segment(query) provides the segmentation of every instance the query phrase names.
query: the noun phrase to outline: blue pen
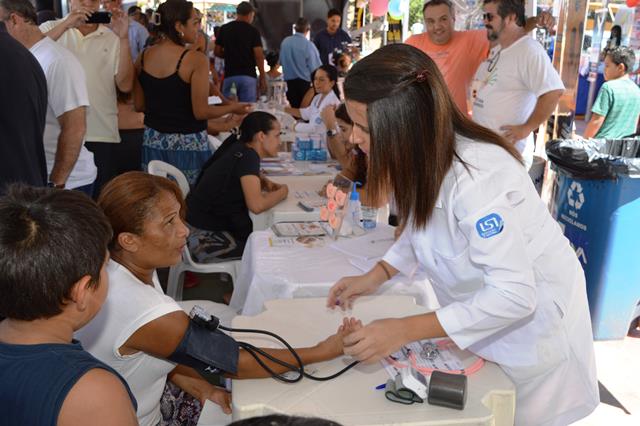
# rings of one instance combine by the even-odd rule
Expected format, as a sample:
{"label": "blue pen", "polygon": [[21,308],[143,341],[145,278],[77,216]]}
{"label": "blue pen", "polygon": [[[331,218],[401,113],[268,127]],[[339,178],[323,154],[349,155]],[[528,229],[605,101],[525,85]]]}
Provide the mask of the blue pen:
{"label": "blue pen", "polygon": [[385,389],[386,385],[386,383],[384,384],[382,384],[375,387],[376,390],[381,390]]}

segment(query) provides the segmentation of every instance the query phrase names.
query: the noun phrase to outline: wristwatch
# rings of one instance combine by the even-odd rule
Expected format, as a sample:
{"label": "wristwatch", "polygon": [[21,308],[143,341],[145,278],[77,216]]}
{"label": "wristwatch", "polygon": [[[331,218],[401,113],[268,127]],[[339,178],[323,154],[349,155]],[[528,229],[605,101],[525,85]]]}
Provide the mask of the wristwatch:
{"label": "wristwatch", "polygon": [[328,129],[326,132],[326,136],[329,137],[335,137],[338,133],[338,129],[334,129],[336,128],[332,129]]}

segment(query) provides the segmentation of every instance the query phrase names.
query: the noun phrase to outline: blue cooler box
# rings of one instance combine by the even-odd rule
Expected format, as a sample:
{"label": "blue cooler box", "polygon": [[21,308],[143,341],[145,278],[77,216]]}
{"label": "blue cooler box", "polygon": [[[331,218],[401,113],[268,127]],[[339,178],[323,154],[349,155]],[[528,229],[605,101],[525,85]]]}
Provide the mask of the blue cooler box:
{"label": "blue cooler box", "polygon": [[588,297],[595,340],[623,339],[626,335],[640,294],[640,176],[633,177],[618,174],[616,178],[596,179],[584,179],[574,177],[561,168],[554,167],[557,173],[554,191],[552,213],[563,229],[565,235],[570,241],[585,271]]}

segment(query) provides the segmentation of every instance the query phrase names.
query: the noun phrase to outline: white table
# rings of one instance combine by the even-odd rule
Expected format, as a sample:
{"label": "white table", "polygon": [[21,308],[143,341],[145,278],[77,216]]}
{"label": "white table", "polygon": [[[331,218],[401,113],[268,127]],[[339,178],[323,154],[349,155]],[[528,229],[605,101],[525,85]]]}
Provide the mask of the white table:
{"label": "white table", "polygon": [[334,177],[328,174],[323,175],[303,176],[267,176],[273,181],[280,184],[287,184],[289,192],[287,198],[269,210],[258,215],[250,215],[253,222],[253,231],[265,230],[275,223],[281,222],[304,221],[315,221],[320,219],[319,208],[309,213],[298,206],[299,198],[296,198],[296,192],[315,192],[320,191],[325,184]]}
{"label": "white table", "polygon": [[[341,277],[358,275],[365,272],[350,263],[350,256],[330,247],[332,240],[327,239],[324,246],[310,248],[298,245],[291,247],[270,247],[268,239],[275,235],[270,230],[252,233],[246,245],[230,305],[234,309],[244,315],[254,315],[262,311],[264,304],[267,300],[318,297],[326,297],[331,286]],[[431,286],[424,273],[419,272],[412,278],[399,274],[380,288],[379,294],[402,294],[414,297],[418,304],[435,309],[438,305]],[[355,237],[367,246],[372,240],[383,241],[382,254],[392,245],[394,227],[379,224],[377,228],[362,237]]]}
{"label": "white table", "polygon": [[[285,384],[271,379],[233,380],[233,419],[237,420],[257,416],[278,413],[323,417],[347,425],[454,425],[487,425],[504,426],[513,424],[515,405],[515,389],[513,384],[497,365],[487,362],[480,371],[468,377],[468,396],[465,409],[461,411],[426,404],[403,405],[387,401],[382,390],[375,390],[376,386],[386,382],[389,376],[380,364],[357,366],[335,379],[323,383],[305,379],[295,384]],[[237,317],[232,321],[235,328],[262,328],[279,334],[295,347],[314,345],[336,331],[343,315],[339,310],[331,311],[325,308],[325,298],[315,299],[276,300],[267,302],[266,311],[255,317]],[[422,313],[428,310],[414,304],[410,297],[403,296],[375,296],[356,300],[352,314],[367,323],[378,318],[403,316]],[[337,372],[350,362],[350,358],[344,357],[336,360],[313,365],[308,370],[313,370],[315,375],[326,376]],[[265,347],[281,347],[276,341],[270,338],[244,334],[235,334],[234,338]]]}

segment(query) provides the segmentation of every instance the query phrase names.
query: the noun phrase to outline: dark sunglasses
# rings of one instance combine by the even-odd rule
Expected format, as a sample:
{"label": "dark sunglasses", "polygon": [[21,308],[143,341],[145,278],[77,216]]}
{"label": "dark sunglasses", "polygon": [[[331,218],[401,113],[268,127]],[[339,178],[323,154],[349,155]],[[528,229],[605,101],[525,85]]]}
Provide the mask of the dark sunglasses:
{"label": "dark sunglasses", "polygon": [[483,13],[482,16],[483,20],[490,21],[492,21],[495,15],[491,13]]}

